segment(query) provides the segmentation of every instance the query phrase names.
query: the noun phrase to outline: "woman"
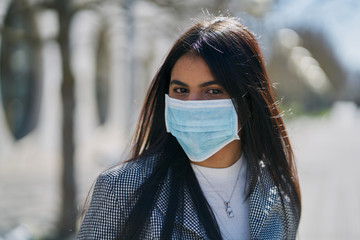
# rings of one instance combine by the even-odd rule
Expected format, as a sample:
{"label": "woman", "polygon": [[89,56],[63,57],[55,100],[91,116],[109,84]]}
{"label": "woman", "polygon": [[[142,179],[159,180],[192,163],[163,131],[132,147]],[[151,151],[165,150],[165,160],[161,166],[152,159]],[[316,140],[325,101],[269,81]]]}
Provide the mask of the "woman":
{"label": "woman", "polygon": [[265,69],[263,60],[254,36],[234,18],[224,17],[217,17],[196,24],[176,41],[152,82],[147,95],[135,135],[132,159],[100,175],[95,185],[91,202],[79,232],[78,239],[295,239],[301,212],[300,191],[291,146],[281,117],[272,97],[272,90]]}

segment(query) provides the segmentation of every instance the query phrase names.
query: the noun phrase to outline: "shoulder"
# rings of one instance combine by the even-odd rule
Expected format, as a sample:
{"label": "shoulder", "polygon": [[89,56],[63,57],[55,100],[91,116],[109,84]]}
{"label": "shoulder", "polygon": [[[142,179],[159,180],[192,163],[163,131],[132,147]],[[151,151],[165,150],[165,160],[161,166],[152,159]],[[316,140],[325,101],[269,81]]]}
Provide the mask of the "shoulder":
{"label": "shoulder", "polygon": [[111,168],[99,175],[97,182],[105,182],[111,185],[115,191],[119,187],[132,187],[140,186],[144,181],[152,172],[159,158],[160,154],[152,154],[150,155],[131,160],[120,164],[116,166]]}
{"label": "shoulder", "polygon": [[125,179],[130,178],[135,175],[146,175],[151,174],[160,156],[160,153],[155,153],[150,155],[140,157],[132,160],[127,161],[116,166],[111,168],[99,175],[100,178],[105,178],[114,181],[121,179],[127,180]]}
{"label": "shoulder", "polygon": [[131,211],[131,209],[135,202],[134,199],[136,191],[138,188],[151,173],[156,163],[159,156],[156,154],[155,154],[139,158],[119,165],[110,169],[99,175],[95,184],[90,204],[88,208],[79,232],[78,239],[118,239],[119,227],[123,226],[127,217]]}
{"label": "shoulder", "polygon": [[138,158],[121,164],[110,169],[100,174],[96,181],[93,194],[95,195],[99,193],[103,194],[107,194],[111,193],[118,203],[123,210],[126,210],[134,201],[136,191],[142,184],[151,174],[158,161],[160,154],[152,154],[147,156]]}

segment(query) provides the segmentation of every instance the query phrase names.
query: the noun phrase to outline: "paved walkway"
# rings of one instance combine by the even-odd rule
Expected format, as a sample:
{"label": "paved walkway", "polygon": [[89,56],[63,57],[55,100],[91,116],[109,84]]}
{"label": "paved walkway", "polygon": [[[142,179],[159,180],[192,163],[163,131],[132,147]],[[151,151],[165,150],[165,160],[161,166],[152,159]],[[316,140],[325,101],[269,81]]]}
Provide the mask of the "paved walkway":
{"label": "paved walkway", "polygon": [[[360,239],[360,174],[358,174],[360,167],[360,110],[349,104],[337,104],[328,116],[321,118],[301,118],[287,123],[297,159],[303,198],[303,209],[299,232],[299,240],[326,239]],[[56,217],[59,211],[59,177],[60,161],[58,156],[44,154],[40,156],[35,150],[23,148],[19,153],[14,155],[15,159],[8,161],[0,161],[0,236],[23,223],[18,229],[25,237],[20,239],[26,239],[26,233],[38,236],[53,230],[57,220]],[[89,189],[99,172],[109,164],[102,164],[102,155],[83,153],[87,151],[78,150],[79,160],[77,166],[78,173],[79,203],[80,208]]]}
{"label": "paved walkway", "polygon": [[299,119],[289,124],[293,144],[298,163],[298,169],[300,177],[303,202],[303,208],[299,234],[300,239],[309,240],[318,240],[325,239],[329,240],[360,239],[360,123],[360,110],[349,104],[340,103],[334,106],[329,116],[318,119]]}

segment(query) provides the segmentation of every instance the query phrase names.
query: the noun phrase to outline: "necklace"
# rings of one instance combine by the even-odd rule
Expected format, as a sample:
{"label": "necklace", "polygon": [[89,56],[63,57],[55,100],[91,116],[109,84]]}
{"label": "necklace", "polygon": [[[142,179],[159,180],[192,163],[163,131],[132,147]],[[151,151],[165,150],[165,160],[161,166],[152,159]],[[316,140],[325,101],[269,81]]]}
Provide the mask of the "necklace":
{"label": "necklace", "polygon": [[234,192],[240,175],[241,169],[241,168],[239,169],[237,178],[236,179],[235,183],[228,201],[227,201],[216,191],[214,186],[211,183],[201,171],[195,163],[194,165],[195,167],[199,172],[202,176],[208,183],[213,189],[215,192],[220,198],[224,203],[225,207],[225,212],[226,210],[227,215],[229,218],[233,218],[234,216],[234,214],[232,209],[230,206],[230,202],[232,198]]}

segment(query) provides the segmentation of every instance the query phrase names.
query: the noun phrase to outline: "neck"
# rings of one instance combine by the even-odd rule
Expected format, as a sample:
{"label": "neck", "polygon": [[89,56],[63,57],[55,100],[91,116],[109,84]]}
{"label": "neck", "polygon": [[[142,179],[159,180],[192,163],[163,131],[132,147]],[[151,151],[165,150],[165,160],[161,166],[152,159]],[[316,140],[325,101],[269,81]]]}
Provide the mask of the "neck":
{"label": "neck", "polygon": [[234,140],[213,155],[207,159],[201,162],[192,162],[193,164],[205,167],[214,168],[225,168],[230,166],[234,164],[240,157],[242,152],[241,149],[241,141],[239,140]]}

